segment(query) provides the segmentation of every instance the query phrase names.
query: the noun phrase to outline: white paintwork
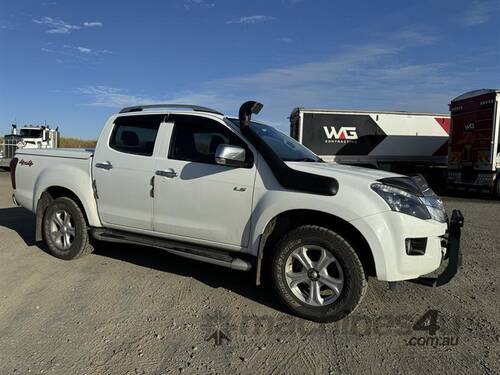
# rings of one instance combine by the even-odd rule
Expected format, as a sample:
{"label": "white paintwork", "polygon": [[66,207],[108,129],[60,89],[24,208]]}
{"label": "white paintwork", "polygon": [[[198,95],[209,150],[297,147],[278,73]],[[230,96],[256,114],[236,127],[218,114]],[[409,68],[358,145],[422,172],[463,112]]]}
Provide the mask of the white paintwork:
{"label": "white paintwork", "polygon": [[[433,220],[422,220],[403,214],[392,212],[387,205],[369,186],[378,179],[397,175],[379,170],[323,163],[289,162],[291,168],[336,178],[340,189],[335,196],[325,196],[287,190],[280,186],[263,158],[249,145],[255,159],[254,167],[247,169],[172,160],[167,157],[173,123],[161,123],[152,157],[144,157],[121,153],[109,148],[108,142],[116,115],[108,120],[100,136],[95,152],[66,150],[18,152],[18,157],[33,161],[32,167],[18,165],[16,173],[17,188],[14,194],[21,205],[32,211],[36,211],[36,203],[43,191],[54,185],[66,187],[74,192],[81,200],[91,225],[125,229],[139,233],[180,240],[258,255],[260,238],[266,226],[274,217],[289,210],[302,209],[312,210],[332,215],[351,223],[366,239],[374,256],[378,279],[392,281],[410,279],[432,272],[439,267],[441,260],[440,236],[446,232],[446,225]],[[408,256],[405,252],[404,240],[408,237],[429,237],[425,256]],[[176,111],[176,113],[203,116],[220,122],[244,139],[237,129],[226,124],[223,116],[208,113]],[[174,177],[154,176],[154,197],[150,195],[151,187],[150,182],[156,171],[171,168],[178,174]],[[109,161],[114,165],[112,170],[95,169],[95,163]],[[96,205],[91,184],[96,180],[99,197]],[[166,111],[148,111],[147,113],[166,113]],[[130,113],[123,116],[134,116]]]}
{"label": "white paintwork", "polygon": [[[186,238],[195,238],[216,243],[222,243],[242,247],[247,247],[251,218],[253,187],[257,167],[255,165],[251,168],[239,168],[169,159],[166,151],[158,156],[155,170],[164,170],[171,169],[178,175],[174,177],[155,176],[154,223],[154,231]],[[171,134],[173,124],[164,124],[166,134]]]}
{"label": "white paintwork", "polygon": [[[97,203],[101,220],[104,226],[122,229],[132,229],[152,230],[153,201],[150,196],[151,187],[150,182],[154,168],[154,159],[150,157],[120,152],[109,147],[109,140],[113,126],[114,118],[104,129],[101,134],[96,149],[92,164],[93,177],[96,183],[99,198]],[[96,168],[97,163],[111,163],[112,168],[108,170]]]}
{"label": "white paintwork", "polygon": [[31,211],[36,212],[37,203],[42,193],[50,187],[57,186],[65,188],[71,191],[79,197],[85,210],[90,226],[101,227],[101,222],[98,215],[96,202],[93,196],[91,173],[92,152],[59,149],[55,150],[33,149],[24,149],[16,151],[16,157],[27,162],[32,161],[32,165],[18,163],[16,171],[16,180],[17,184],[15,192],[16,200],[24,207]]}

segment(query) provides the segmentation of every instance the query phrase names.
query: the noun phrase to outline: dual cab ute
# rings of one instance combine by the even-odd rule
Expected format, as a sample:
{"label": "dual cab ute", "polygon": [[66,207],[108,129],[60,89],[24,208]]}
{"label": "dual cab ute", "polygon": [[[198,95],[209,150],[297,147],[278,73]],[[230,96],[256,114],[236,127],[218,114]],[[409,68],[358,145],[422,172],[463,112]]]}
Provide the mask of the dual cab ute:
{"label": "dual cab ute", "polygon": [[[280,298],[298,316],[317,321],[331,321],[341,319],[355,309],[365,294],[369,275],[385,281],[413,280],[432,286],[444,284],[454,276],[459,266],[459,239],[463,218],[457,210],[448,221],[442,202],[421,178],[402,176],[378,170],[326,163],[305,147],[272,127],[252,120],[262,107],[260,103],[249,101],[241,106],[238,118],[231,118],[209,108],[186,105],[163,105],[128,107],[109,119],[101,133],[95,150],[50,149],[46,150],[20,149],[11,164],[14,202],[36,213],[36,239],[45,241],[51,254],[62,259],[73,259],[92,252],[96,240],[140,244],[161,248],[178,255],[243,271],[255,270],[257,285],[263,276],[268,276]],[[420,277],[436,270],[447,257],[448,265],[436,279]]]}

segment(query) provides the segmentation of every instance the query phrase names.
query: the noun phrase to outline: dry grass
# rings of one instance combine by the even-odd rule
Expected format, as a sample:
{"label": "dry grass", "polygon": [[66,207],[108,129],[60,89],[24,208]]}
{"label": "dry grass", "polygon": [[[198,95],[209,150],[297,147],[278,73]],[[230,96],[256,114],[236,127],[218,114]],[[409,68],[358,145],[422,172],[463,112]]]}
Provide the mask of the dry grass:
{"label": "dry grass", "polygon": [[64,137],[60,137],[59,140],[59,147],[62,148],[95,148],[97,140],[83,140],[78,138]]}

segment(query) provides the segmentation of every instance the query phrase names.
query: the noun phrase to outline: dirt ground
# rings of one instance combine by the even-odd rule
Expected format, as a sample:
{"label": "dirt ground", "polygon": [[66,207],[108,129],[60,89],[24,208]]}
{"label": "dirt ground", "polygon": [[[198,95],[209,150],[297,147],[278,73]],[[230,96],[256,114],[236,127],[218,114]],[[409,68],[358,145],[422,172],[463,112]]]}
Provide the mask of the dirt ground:
{"label": "dirt ground", "polygon": [[[155,249],[133,246],[101,244],[94,254],[75,261],[63,261],[46,254],[44,245],[34,242],[34,217],[29,211],[12,206],[9,173],[1,172],[0,177],[0,374],[84,374],[249,373],[282,374],[375,373],[379,374],[440,373],[466,374],[499,373],[499,297],[500,203],[485,197],[445,197],[446,207],[462,209],[466,222],[462,242],[464,259],[462,272],[449,284],[440,288],[432,289],[410,283],[402,283],[394,290],[388,290],[387,284],[371,279],[366,297],[354,314],[340,323],[320,324],[305,321],[288,314],[268,286],[255,287],[252,273],[242,273],[181,258]],[[437,314],[436,333],[415,325],[428,310],[427,317]]]}

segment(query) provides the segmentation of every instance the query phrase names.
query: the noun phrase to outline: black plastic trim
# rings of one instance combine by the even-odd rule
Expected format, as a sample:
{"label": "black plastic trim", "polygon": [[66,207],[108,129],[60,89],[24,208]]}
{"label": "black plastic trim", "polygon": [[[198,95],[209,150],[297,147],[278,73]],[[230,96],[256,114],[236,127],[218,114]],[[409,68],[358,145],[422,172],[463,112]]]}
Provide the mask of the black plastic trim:
{"label": "black plastic trim", "polygon": [[408,176],[404,176],[400,177],[393,177],[383,178],[378,180],[379,182],[389,186],[398,188],[406,191],[417,196],[423,196],[423,191],[429,188],[428,187],[424,179],[425,184],[419,183],[413,178]]}
{"label": "black plastic trim", "polygon": [[448,264],[441,274],[436,277],[420,277],[410,281],[422,285],[432,287],[438,287],[449,283],[456,275],[462,263],[462,256],[460,250],[461,229],[464,223],[464,218],[460,210],[453,210],[449,227],[449,233],[447,247]]}

